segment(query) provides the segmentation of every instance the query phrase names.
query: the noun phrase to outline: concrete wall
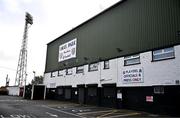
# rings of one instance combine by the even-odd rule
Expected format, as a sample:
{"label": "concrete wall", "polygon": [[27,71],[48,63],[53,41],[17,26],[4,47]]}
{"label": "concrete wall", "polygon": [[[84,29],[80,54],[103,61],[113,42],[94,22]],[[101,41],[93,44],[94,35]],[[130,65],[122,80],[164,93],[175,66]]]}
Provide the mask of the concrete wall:
{"label": "concrete wall", "polygon": [[17,96],[19,96],[20,88],[15,86],[11,86],[7,87],[8,91],[8,95]]}
{"label": "concrete wall", "polygon": [[[55,86],[65,86],[72,85],[70,86],[75,87],[79,84],[98,84],[99,88],[102,84],[107,84],[116,83],[118,87],[135,86],[144,86],[165,85],[174,85],[177,83],[174,81],[179,80],[180,82],[180,45],[176,46],[174,46],[175,52],[175,58],[173,59],[164,60],[160,61],[152,61],[152,51],[145,52],[140,54],[140,64],[132,65],[128,66],[124,66],[124,57],[114,59],[110,60],[110,69],[104,69],[103,64],[103,62],[99,62],[98,67],[98,71],[94,71],[88,72],[88,65],[84,65],[84,73],[81,73],[77,74],[76,71],[76,67],[72,68],[73,70],[73,74],[71,75],[66,75],[65,70],[62,71],[64,71],[63,76],[57,76],[57,71],[54,73],[56,73],[55,77],[50,77],[52,73],[45,73],[45,75],[44,84],[47,85],[47,88],[51,88],[52,83],[56,83]],[[123,71],[126,70],[130,70],[133,69],[142,69],[143,71],[143,81],[139,82],[130,82],[125,83],[122,81]]]}
{"label": "concrete wall", "polygon": [[64,85],[65,81],[66,83],[65,73],[66,75],[66,70],[60,70],[60,76],[58,76],[58,72],[56,70],[56,79],[57,77],[56,82],[57,82],[56,86],[60,86]]}
{"label": "concrete wall", "polygon": [[[134,65],[128,66],[123,66],[124,60],[123,62],[123,58],[119,58],[118,60],[118,64],[119,72],[118,77],[117,86],[145,86],[162,85],[175,85],[175,81],[178,80],[180,80],[179,75],[180,77],[180,45],[174,47],[175,51],[175,59],[171,59],[159,61],[152,61],[152,53],[151,51],[143,53],[140,54],[140,58],[141,64]],[[144,78],[144,82],[140,83],[135,83],[123,84],[122,79],[122,70],[127,70],[132,68],[143,68]]]}
{"label": "concrete wall", "polygon": [[101,62],[101,84],[118,83],[117,82],[118,72],[117,59],[111,59],[113,60],[109,60],[109,64],[110,68],[108,69],[104,69],[104,62]]}
{"label": "concrete wall", "polygon": [[[56,88],[56,86],[60,83],[56,82],[58,81],[57,74],[56,75],[55,77],[51,77],[51,73],[45,73],[44,76],[44,82],[43,82],[47,87],[48,88]],[[58,72],[54,72],[56,73]]]}

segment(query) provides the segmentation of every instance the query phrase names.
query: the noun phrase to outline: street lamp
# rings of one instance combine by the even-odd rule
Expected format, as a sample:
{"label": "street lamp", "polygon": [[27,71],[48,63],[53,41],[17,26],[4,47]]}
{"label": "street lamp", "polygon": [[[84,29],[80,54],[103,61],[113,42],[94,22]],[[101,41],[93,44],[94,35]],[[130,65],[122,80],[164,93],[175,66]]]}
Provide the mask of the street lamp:
{"label": "street lamp", "polygon": [[[31,96],[31,101],[33,99],[34,91],[34,84],[32,83]],[[36,72],[34,71],[33,70],[34,76],[34,82],[35,80],[35,76]]]}
{"label": "street lamp", "polygon": [[33,70],[34,76],[34,82],[35,80],[35,76],[36,72],[34,71]]}

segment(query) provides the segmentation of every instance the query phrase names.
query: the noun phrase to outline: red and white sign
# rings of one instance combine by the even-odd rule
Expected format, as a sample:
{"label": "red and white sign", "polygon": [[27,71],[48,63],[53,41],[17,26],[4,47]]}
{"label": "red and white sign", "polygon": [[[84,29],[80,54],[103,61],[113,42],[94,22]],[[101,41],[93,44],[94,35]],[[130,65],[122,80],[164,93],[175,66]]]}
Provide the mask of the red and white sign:
{"label": "red and white sign", "polygon": [[153,96],[146,96],[146,102],[153,102]]}

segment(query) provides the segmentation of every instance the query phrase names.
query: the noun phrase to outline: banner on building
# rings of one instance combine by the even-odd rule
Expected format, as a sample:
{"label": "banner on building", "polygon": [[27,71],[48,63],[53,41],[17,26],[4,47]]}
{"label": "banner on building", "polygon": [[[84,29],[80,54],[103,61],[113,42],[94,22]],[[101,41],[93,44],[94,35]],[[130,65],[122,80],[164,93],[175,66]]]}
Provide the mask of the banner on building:
{"label": "banner on building", "polygon": [[144,77],[143,72],[143,68],[130,68],[132,69],[123,70],[122,78],[122,82],[125,83],[140,83],[144,82],[144,80],[143,75]]}
{"label": "banner on building", "polygon": [[59,55],[58,62],[61,62],[72,58],[76,58],[76,51],[77,39],[76,38],[72,40],[59,46]]}

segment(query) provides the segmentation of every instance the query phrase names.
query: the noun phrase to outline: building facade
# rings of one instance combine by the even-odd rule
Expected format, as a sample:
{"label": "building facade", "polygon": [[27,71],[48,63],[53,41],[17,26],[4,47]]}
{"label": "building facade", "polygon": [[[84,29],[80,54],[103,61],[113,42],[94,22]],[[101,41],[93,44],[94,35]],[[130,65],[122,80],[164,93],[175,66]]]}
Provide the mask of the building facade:
{"label": "building facade", "polygon": [[68,100],[84,104],[99,105],[109,107],[124,108],[150,111],[159,113],[160,112],[167,112],[170,114],[178,114],[180,107],[180,77],[180,11],[179,0],[130,0],[123,0],[99,14],[47,44],[47,49],[46,64],[44,78],[44,83],[47,87],[46,94],[46,98],[52,98],[62,100]]}

